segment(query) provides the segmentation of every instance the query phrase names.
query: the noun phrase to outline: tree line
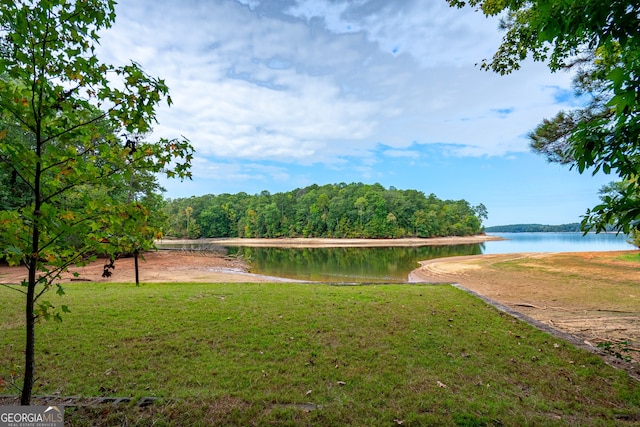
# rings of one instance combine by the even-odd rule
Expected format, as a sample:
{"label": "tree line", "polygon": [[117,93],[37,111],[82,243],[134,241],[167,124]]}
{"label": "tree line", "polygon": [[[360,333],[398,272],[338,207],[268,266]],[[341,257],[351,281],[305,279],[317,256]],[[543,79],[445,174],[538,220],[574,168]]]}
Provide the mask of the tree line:
{"label": "tree line", "polygon": [[526,232],[581,232],[581,227],[580,223],[570,223],[568,224],[553,225],[533,224],[517,224],[486,227],[485,232],[507,232],[511,233]]}
{"label": "tree line", "polygon": [[399,190],[393,187],[386,189],[380,184],[340,183],[320,186],[314,185],[274,194],[267,191],[252,195],[246,193],[211,195],[168,200],[164,210],[169,220],[169,228],[164,235],[176,237],[199,238],[239,237],[244,238],[313,237],[344,238],[385,238],[459,236],[475,235],[483,231],[482,221],[487,218],[487,211],[484,205],[472,206],[465,200],[441,200],[433,194],[428,195],[416,190]]}

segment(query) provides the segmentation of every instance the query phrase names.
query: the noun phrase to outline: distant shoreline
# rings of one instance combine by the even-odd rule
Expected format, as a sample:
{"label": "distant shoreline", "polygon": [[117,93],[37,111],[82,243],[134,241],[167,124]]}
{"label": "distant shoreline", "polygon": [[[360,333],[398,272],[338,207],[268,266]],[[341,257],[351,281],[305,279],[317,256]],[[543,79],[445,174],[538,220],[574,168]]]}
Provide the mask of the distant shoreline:
{"label": "distant shoreline", "polygon": [[498,236],[476,235],[474,236],[462,236],[423,238],[377,239],[371,239],[359,238],[355,239],[339,238],[213,238],[191,239],[163,239],[155,243],[160,246],[164,244],[197,244],[227,246],[264,247],[280,247],[284,248],[301,247],[315,248],[320,247],[403,247],[438,246],[481,243],[489,241],[506,240]]}

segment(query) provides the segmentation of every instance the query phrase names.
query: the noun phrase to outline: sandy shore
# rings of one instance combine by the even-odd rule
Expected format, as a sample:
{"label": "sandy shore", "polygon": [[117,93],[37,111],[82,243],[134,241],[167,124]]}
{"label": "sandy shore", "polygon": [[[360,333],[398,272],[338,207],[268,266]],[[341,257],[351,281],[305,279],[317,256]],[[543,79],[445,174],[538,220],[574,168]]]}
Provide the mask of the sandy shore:
{"label": "sandy shore", "polygon": [[[189,251],[159,251],[146,253],[143,259],[139,259],[139,279],[141,283],[218,282],[236,283],[251,282],[277,282],[291,281],[288,279],[260,275],[250,273],[249,266],[241,259],[228,257],[218,253]],[[68,272],[62,274],[61,282],[73,282],[104,283],[112,282],[135,283],[135,277],[134,258],[123,258],[116,260],[111,277],[102,277],[106,259],[99,259],[84,267],[71,267]],[[17,284],[26,279],[27,271],[24,267],[9,267],[5,265],[0,265],[0,284]]]}
{"label": "sandy shore", "polygon": [[155,243],[160,244],[194,244],[218,246],[276,247],[375,247],[408,246],[414,247],[425,246],[471,244],[501,240],[505,239],[495,236],[478,235],[474,236],[423,238],[381,239],[350,239],[328,238],[275,238],[271,239],[263,238],[229,238],[201,239],[190,240],[186,239],[165,239]]}
{"label": "sandy shore", "polygon": [[[229,257],[214,253],[206,253],[194,251],[181,251],[179,254],[172,250],[146,253],[145,260],[140,262],[140,281],[145,282],[178,282],[182,281],[209,282],[267,282],[272,281],[302,282],[297,280],[250,273],[250,266],[241,259]],[[167,239],[156,242],[160,247],[164,244],[207,247],[226,247],[237,246],[260,247],[300,248],[359,247],[387,247],[391,246],[410,247],[446,245],[473,244],[504,239],[496,236],[476,235],[477,236],[424,238],[382,239],[297,238],[250,239],[234,238],[191,239]],[[125,258],[117,261],[118,268],[113,277],[105,279],[101,277],[103,261],[98,261],[89,266],[71,270],[64,278],[69,279],[74,271],[80,273],[80,277],[92,281],[134,281],[133,260]],[[3,281],[0,268],[0,284]]]}
{"label": "sandy shore", "polygon": [[[190,251],[159,251],[146,253],[143,260],[139,261],[139,278],[142,283],[175,282],[256,282],[295,281],[290,279],[252,274],[249,266],[242,259],[224,256],[222,253]],[[480,236],[419,239],[323,239],[317,238],[301,239],[225,239],[165,240],[156,243],[176,244],[180,245],[221,246],[287,247],[365,247],[447,245],[477,243],[492,240],[500,240],[500,238],[480,235]],[[62,281],[113,282],[135,282],[134,258],[125,258],[117,260],[111,277],[103,278],[105,260],[98,260],[84,267],[72,267],[62,277]],[[0,264],[0,284],[17,284],[26,278],[26,269],[22,267],[10,267]],[[78,273],[78,278],[74,277],[72,273]]]}

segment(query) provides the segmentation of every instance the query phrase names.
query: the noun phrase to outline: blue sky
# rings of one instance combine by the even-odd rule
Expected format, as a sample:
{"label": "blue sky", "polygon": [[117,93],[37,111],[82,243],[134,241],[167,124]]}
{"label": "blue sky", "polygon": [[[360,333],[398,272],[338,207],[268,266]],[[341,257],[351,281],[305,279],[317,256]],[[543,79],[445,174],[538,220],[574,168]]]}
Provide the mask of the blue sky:
{"label": "blue sky", "polygon": [[490,213],[486,225],[579,222],[586,209],[598,203],[598,189],[613,177],[582,175],[530,153],[527,135],[542,119],[578,105],[571,91],[571,74],[549,73],[544,64],[528,62],[517,72],[506,77],[480,70],[477,63],[492,56],[501,41],[498,22],[470,9],[451,9],[444,0],[135,0],[122,0],[116,7],[116,24],[102,35],[99,56],[106,62],[122,64],[134,59],[149,73],[167,80],[174,105],[160,108],[153,138],[186,136],[196,148],[192,181],[162,181],[170,198],[207,194],[278,192],[314,184],[362,182],[432,193],[443,199],[465,199],[474,204],[483,203]]}

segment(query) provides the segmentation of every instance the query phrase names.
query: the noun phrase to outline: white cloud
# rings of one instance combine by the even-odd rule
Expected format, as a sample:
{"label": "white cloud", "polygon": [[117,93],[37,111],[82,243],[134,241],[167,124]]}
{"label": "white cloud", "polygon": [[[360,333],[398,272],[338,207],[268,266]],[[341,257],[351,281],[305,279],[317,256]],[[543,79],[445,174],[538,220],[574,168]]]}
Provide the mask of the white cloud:
{"label": "white cloud", "polygon": [[356,5],[361,5],[363,1],[355,1],[351,4],[348,2],[332,2],[313,0],[301,0],[284,11],[286,13],[296,17],[301,17],[308,21],[317,18],[324,20],[326,28],[333,32],[340,34],[358,32],[363,28],[357,23],[344,19],[343,15],[347,9]]}
{"label": "white cloud", "polygon": [[[495,30],[498,21],[494,18],[490,20],[480,13],[464,9],[453,11],[444,1],[438,2],[411,1],[393,2],[378,0],[340,1],[318,0],[300,0],[286,10],[290,15],[308,20],[322,19],[328,31],[338,34],[363,32],[371,42],[376,43],[382,52],[395,55],[406,53],[412,56],[425,67],[432,67],[445,64],[472,64],[493,53],[501,38]],[[477,54],[485,55],[478,59]]]}
{"label": "white cloud", "polygon": [[247,6],[252,10],[253,10],[258,6],[261,4],[261,0],[237,0],[238,2]]}
{"label": "white cloud", "polygon": [[395,151],[418,144],[452,144],[459,156],[500,155],[528,150],[525,136],[543,117],[555,114],[557,97],[552,88],[568,88],[569,76],[550,75],[542,65],[529,65],[513,76],[503,77],[481,71],[473,65],[496,49],[499,39],[495,21],[487,21],[481,14],[447,8],[445,2],[357,0],[353,1],[301,0],[296,2],[222,1],[146,1],[119,3],[117,25],[103,36],[103,51],[109,60],[121,63],[133,58],[151,74],[166,78],[175,105],[160,109],[156,134],[169,137],[183,135],[189,138],[201,157],[302,164],[347,162],[357,156],[369,162],[380,143]]}
{"label": "white cloud", "polygon": [[218,181],[241,181],[258,180],[266,182],[270,180],[283,181],[290,179],[290,176],[284,167],[268,166],[257,163],[231,163],[213,162],[201,157],[195,157],[192,167],[193,172],[204,179]]}
{"label": "white cloud", "polygon": [[404,157],[409,158],[417,158],[421,156],[420,152],[413,150],[406,150],[390,149],[388,150],[384,150],[383,153],[384,156],[395,158],[400,158]]}

